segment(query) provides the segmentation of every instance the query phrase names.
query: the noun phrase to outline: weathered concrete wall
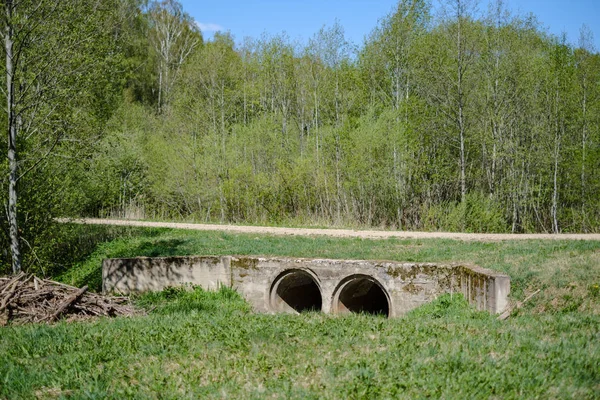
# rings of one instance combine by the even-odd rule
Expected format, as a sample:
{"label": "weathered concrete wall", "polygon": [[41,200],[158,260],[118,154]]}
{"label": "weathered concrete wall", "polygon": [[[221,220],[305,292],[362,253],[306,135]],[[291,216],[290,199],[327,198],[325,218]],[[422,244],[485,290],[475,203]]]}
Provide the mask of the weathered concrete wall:
{"label": "weathered concrete wall", "polygon": [[508,276],[475,266],[422,263],[404,263],[384,261],[273,258],[251,257],[209,257],[138,258],[105,260],[103,266],[103,288],[105,292],[117,292],[125,294],[137,291],[160,290],[166,287],[191,283],[212,291],[222,285],[234,288],[259,312],[295,312],[312,309],[335,314],[359,311],[397,316],[432,300],[443,293],[463,293],[469,302],[481,310],[499,314],[505,309],[511,281]]}
{"label": "weathered concrete wall", "polygon": [[222,286],[231,286],[231,274],[229,265],[231,257],[170,257],[160,258],[138,257],[140,258],[116,259],[104,259],[103,264],[103,291],[108,292],[128,293],[146,291],[158,291],[170,286],[176,286],[188,283],[198,285],[207,290],[215,290]]}

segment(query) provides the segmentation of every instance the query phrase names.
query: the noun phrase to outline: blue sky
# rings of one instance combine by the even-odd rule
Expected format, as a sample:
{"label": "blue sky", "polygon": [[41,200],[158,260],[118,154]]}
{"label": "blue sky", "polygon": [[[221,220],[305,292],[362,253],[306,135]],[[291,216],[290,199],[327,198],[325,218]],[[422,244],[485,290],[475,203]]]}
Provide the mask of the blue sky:
{"label": "blue sky", "polygon": [[[271,34],[287,33],[290,39],[304,42],[311,37],[324,25],[332,25],[337,19],[345,29],[346,37],[357,45],[362,45],[365,36],[378,24],[378,20],[388,14],[396,5],[398,0],[180,0],[184,8],[199,24],[205,37],[210,39],[216,30],[230,31],[238,43],[246,36],[257,38],[264,32]],[[541,24],[552,34],[559,35],[566,31],[569,42],[576,44],[582,24],[586,24],[593,33],[596,50],[600,52],[600,0],[504,0],[511,12],[521,15],[532,13],[537,16]],[[481,0],[478,7],[481,13],[487,11],[487,0]],[[434,8],[438,6],[440,0],[431,0]]]}

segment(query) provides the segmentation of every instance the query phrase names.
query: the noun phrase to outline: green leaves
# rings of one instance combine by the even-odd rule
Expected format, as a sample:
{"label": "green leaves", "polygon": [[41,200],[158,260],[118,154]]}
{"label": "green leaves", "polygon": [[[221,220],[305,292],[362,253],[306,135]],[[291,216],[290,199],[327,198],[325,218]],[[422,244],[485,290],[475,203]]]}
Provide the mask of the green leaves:
{"label": "green leaves", "polygon": [[[271,224],[340,225],[425,230],[466,230],[475,232],[594,231],[600,229],[600,169],[596,168],[600,159],[600,57],[591,44],[590,33],[584,31],[579,48],[545,34],[535,20],[513,16],[499,1],[484,18],[468,12],[463,2],[447,1],[455,14],[433,21],[428,1],[401,0],[360,46],[348,42],[339,23],[321,28],[307,43],[296,43],[283,33],[242,40],[220,32],[206,42],[178,1],[95,1],[19,0],[12,18],[19,55],[16,72],[19,171],[25,174],[18,186],[22,196],[18,210],[27,265],[33,266],[46,241],[52,241],[51,217],[59,214]],[[167,46],[165,39],[169,29],[180,36]],[[9,175],[6,161],[0,173]],[[0,119],[7,127],[7,114]]]}
{"label": "green leaves", "polygon": [[[596,172],[598,124],[598,88],[589,85],[598,70],[597,55],[580,51],[543,34],[535,23],[512,16],[499,2],[484,19],[473,16],[463,3],[450,2],[454,13],[433,24],[427,2],[401,0],[395,10],[380,23],[356,54],[339,24],[323,28],[304,46],[290,41],[285,35],[268,35],[236,45],[235,39],[226,34],[195,48],[182,66],[162,115],[155,116],[148,110],[140,113],[138,105],[123,104],[122,113],[131,117],[116,120],[110,131],[120,132],[119,123],[131,125],[134,119],[153,122],[129,145],[114,150],[116,156],[106,158],[117,165],[98,164],[97,169],[114,172],[106,176],[106,186],[118,187],[120,160],[144,166],[138,186],[121,197],[116,190],[96,205],[105,211],[119,206],[124,214],[130,202],[149,216],[207,221],[262,223],[316,223],[485,232],[511,231],[523,232],[552,230],[554,224],[564,231],[597,230],[597,200],[593,196],[600,183]],[[584,80],[586,108],[583,113]]]}
{"label": "green leaves", "polygon": [[[53,218],[59,214],[70,214],[80,211],[79,198],[66,190],[78,184],[89,156],[92,152],[105,123],[115,109],[123,88],[120,73],[122,58],[118,51],[121,44],[117,26],[118,15],[127,2],[113,1],[86,1],[26,0],[6,3],[2,7],[7,17],[0,22],[0,31],[8,33],[13,44],[2,49],[7,61],[0,70],[10,76],[12,83],[1,92],[5,104],[11,99],[7,112],[3,118],[4,132],[14,132],[15,139],[9,139],[10,157],[16,160],[11,166],[12,179],[5,171],[2,186],[9,187],[9,178],[16,189],[0,195],[0,200],[6,202],[6,197],[12,197],[17,204],[7,213],[13,227],[19,224],[19,230],[12,229],[12,251],[16,256],[19,245],[24,253],[23,267],[46,274],[47,264],[53,262],[44,258],[53,246]],[[4,245],[8,249],[7,238],[2,237]],[[2,254],[4,264],[8,255]]]}

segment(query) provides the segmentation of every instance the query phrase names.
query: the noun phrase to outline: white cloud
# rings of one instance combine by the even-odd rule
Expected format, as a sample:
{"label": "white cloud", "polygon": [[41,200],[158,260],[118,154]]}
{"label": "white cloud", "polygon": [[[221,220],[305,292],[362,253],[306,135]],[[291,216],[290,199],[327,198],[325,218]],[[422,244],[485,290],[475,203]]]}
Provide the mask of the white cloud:
{"label": "white cloud", "polygon": [[213,23],[204,23],[196,21],[196,24],[201,31],[204,32],[211,32],[224,31],[223,27],[217,24]]}

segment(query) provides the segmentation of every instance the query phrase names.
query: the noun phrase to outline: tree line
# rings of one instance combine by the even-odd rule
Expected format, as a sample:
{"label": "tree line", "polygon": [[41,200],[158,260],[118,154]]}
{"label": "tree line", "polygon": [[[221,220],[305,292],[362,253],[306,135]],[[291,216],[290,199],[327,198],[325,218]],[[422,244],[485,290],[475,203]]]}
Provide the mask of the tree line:
{"label": "tree line", "polygon": [[[56,237],[55,215],[175,219],[229,223],[308,224],[366,226],[406,229],[487,232],[593,232],[600,228],[600,60],[590,30],[583,26],[576,45],[546,33],[534,16],[516,16],[499,0],[481,14],[469,0],[449,0],[435,16],[427,0],[401,0],[390,14],[383,18],[359,47],[348,41],[340,24],[323,27],[305,43],[293,42],[283,33],[236,41],[229,33],[218,33],[207,42],[193,20],[175,0],[145,2],[134,0],[88,1],[24,0],[4,5],[25,13],[5,21],[4,43],[12,31],[23,55],[14,74],[5,64],[5,76],[16,76],[15,91],[20,104],[9,105],[2,122],[8,127],[3,177],[17,177],[2,180],[7,219],[3,222],[5,249],[20,244],[32,264]],[[37,14],[43,22],[25,30]],[[41,18],[44,12],[55,12],[55,19]],[[20,202],[14,202],[8,193],[19,193]],[[9,155],[12,145],[21,158]],[[63,38],[67,27],[74,37]]]}

